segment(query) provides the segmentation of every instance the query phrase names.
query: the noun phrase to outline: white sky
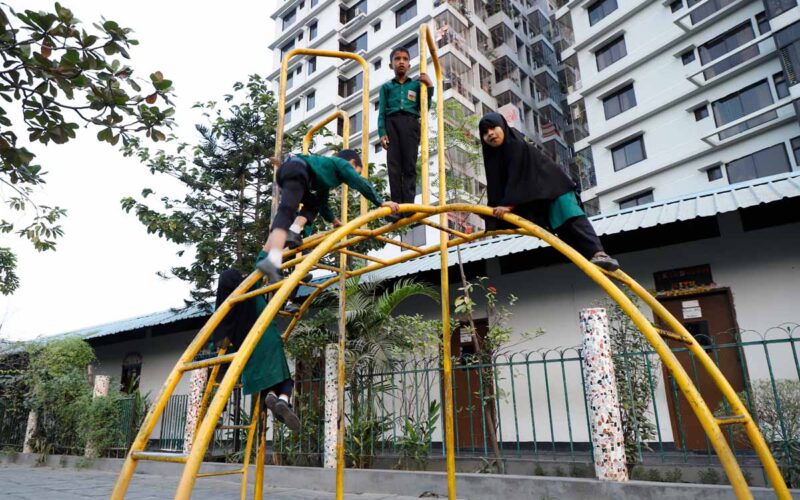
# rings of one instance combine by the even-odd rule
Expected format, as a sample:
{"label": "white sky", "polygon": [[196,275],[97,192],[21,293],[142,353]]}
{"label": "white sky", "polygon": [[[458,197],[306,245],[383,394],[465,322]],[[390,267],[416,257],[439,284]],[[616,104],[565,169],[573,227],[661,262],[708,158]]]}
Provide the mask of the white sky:
{"label": "white sky", "polygon": [[[126,196],[138,196],[144,187],[152,187],[159,194],[179,187],[163,177],[152,176],[136,159],[124,158],[113,146],[95,140],[96,130],[79,130],[77,139],[65,145],[29,146],[48,174],[46,187],[34,197],[41,204],[61,206],[69,211],[63,225],[66,235],[58,240],[57,251],[39,253],[16,236],[2,235],[0,243],[17,251],[20,288],[10,297],[0,296],[1,337],[25,340],[178,307],[188,295],[189,286],[176,279],[166,281],[155,276],[178,262],[177,246],[148,233],[134,215],[122,212],[119,201]],[[268,47],[275,33],[269,14],[274,8],[273,1],[235,0],[212,2],[61,0],[86,25],[106,17],[134,30],[140,45],[132,47],[130,64],[140,78],[148,79],[149,73],[158,70],[175,83],[178,135],[195,144],[194,124],[202,119],[191,107],[196,101],[220,100],[236,81],[244,81],[250,73],[268,74],[273,60]],[[16,10],[53,10],[54,0],[5,0]],[[0,218],[9,217],[4,206],[0,208]],[[18,136],[28,138],[23,129]]]}

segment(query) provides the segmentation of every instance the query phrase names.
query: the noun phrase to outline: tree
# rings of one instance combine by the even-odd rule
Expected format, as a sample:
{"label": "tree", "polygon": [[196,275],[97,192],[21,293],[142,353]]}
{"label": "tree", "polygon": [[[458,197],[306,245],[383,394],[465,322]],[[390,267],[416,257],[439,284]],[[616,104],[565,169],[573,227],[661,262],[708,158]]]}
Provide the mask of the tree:
{"label": "tree", "polygon": [[[269,160],[274,154],[277,108],[274,96],[264,79],[253,74],[246,83],[236,82],[232,93],[224,97],[227,108],[214,101],[195,104],[211,122],[195,126],[202,137],[197,145],[178,143],[173,154],[163,150],[151,151],[136,140],[130,141],[125,153],[136,156],[155,174],[165,174],[178,180],[188,188],[182,199],[160,197],[160,207],[152,207],[145,202],[156,194],[152,188],[143,189],[139,200],[129,196],[120,201],[124,210],[135,214],[148,231],[175,243],[195,246],[195,258],[190,264],[172,267],[169,273],[160,273],[163,277],[173,276],[192,284],[191,298],[186,304],[203,303],[214,295],[216,275],[227,268],[252,269],[257,255],[266,238],[270,221],[271,190],[273,168]],[[300,134],[285,135],[286,150],[290,150],[300,143]],[[185,250],[180,250],[177,256],[183,256]],[[172,136],[167,142],[175,143]]]}
{"label": "tree", "polygon": [[[128,50],[139,42],[131,37],[132,30],[105,19],[88,32],[69,9],[55,2],[54,12],[16,11],[0,3],[0,54],[4,62],[0,74],[0,96],[6,103],[19,106],[22,116],[22,124],[12,122],[7,105],[0,106],[0,185],[4,185],[10,195],[2,194],[2,201],[13,212],[33,211],[33,218],[25,218],[22,224],[0,219],[0,232],[17,234],[32,243],[38,251],[54,250],[56,239],[64,233],[59,222],[66,212],[62,208],[37,203],[33,198],[34,190],[45,184],[45,170],[34,162],[36,155],[19,143],[13,126],[25,126],[30,143],[63,144],[75,138],[80,125],[97,129],[97,140],[114,145],[128,143],[141,133],[155,141],[165,140],[164,128],[172,126],[173,107],[160,108],[156,103],[160,100],[167,106],[171,106],[172,83],[159,72],[152,73],[146,83],[136,79],[133,70],[120,59],[130,59]],[[0,293],[11,294],[20,286],[16,270],[16,256],[8,247],[0,247]]]}

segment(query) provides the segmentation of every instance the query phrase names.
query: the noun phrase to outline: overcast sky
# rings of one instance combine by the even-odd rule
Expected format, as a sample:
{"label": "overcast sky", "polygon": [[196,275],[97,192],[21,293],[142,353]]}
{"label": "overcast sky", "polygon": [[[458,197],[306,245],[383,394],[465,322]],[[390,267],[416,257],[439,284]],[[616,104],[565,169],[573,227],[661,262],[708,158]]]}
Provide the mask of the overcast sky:
{"label": "overcast sky", "polygon": [[[138,195],[145,186],[155,188],[157,192],[176,191],[180,187],[150,173],[134,159],[124,158],[114,147],[95,141],[96,130],[79,130],[78,139],[65,145],[29,145],[48,174],[46,187],[34,196],[39,203],[64,207],[69,211],[63,225],[66,233],[55,252],[38,253],[28,244],[9,235],[2,235],[0,245],[12,247],[17,253],[21,287],[10,297],[0,296],[1,337],[23,341],[181,306],[189,288],[182,281],[158,279],[155,272],[167,269],[178,262],[175,252],[181,248],[146,232],[135,216],[121,211],[120,198]],[[175,83],[178,133],[184,139],[196,142],[194,124],[202,118],[190,107],[196,102],[219,98],[230,90],[232,84],[252,73],[268,74],[273,57],[268,48],[275,32],[269,14],[274,7],[273,1],[237,0],[206,2],[61,0],[80,20],[89,25],[105,17],[133,29],[140,44],[132,49],[130,63],[139,77],[147,79],[150,72],[159,70]],[[13,9],[53,10],[54,2],[38,0],[5,0]],[[0,207],[0,218],[7,217],[5,206]],[[18,135],[27,137],[23,130]]]}

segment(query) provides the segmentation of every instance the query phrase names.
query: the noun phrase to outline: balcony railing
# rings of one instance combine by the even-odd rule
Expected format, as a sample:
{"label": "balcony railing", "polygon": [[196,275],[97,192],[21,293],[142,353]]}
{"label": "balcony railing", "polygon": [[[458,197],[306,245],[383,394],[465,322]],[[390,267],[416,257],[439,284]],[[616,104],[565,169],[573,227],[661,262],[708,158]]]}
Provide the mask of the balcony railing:
{"label": "balcony railing", "polygon": [[[710,6],[714,6],[717,2],[726,1],[728,0],[703,0],[682,13],[673,19],[673,22],[682,29],[687,32],[691,31],[709,23],[718,17],[722,16],[727,11],[735,9],[750,0],[735,0],[720,6],[716,9],[703,16],[704,11]],[[688,24],[685,20],[690,17]]]}
{"label": "balcony railing", "polygon": [[[752,59],[762,54],[766,54],[772,52],[776,49],[774,41],[772,37],[772,31],[755,38],[747,43],[726,54],[723,58],[713,60],[702,66],[696,71],[687,75],[687,79],[698,87],[701,87],[720,78],[731,70]],[[730,67],[722,68],[725,64],[730,64]]]}
{"label": "balcony railing", "polygon": [[[712,131],[700,139],[711,146],[717,146],[729,142],[735,138],[739,139],[745,134],[749,135],[772,125],[774,121],[784,118],[789,118],[795,115],[792,97],[787,97],[776,102],[759,110],[716,128]],[[744,125],[746,127],[737,132],[734,130]],[[787,107],[789,110],[781,111],[777,111]]]}

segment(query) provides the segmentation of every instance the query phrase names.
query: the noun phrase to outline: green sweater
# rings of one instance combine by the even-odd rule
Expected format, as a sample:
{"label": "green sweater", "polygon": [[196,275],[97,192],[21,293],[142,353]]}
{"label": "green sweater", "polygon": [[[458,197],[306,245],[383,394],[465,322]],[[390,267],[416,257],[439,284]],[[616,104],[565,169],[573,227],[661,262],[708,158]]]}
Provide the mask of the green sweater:
{"label": "green sweater", "polygon": [[[385,121],[386,116],[402,111],[420,116],[420,106],[419,99],[421,84],[420,80],[413,80],[408,78],[401,84],[394,78],[380,87],[379,96],[379,108],[378,127],[379,137],[386,136]],[[434,91],[433,87],[428,87],[428,105],[430,110],[431,101]]]}
{"label": "green sweater", "polygon": [[350,163],[343,159],[333,156],[305,155],[296,155],[308,164],[314,174],[312,190],[321,202],[320,215],[330,223],[336,218],[329,204],[329,196],[330,190],[342,184],[346,185],[356,190],[376,206],[380,206],[384,201],[369,181],[357,173]]}

